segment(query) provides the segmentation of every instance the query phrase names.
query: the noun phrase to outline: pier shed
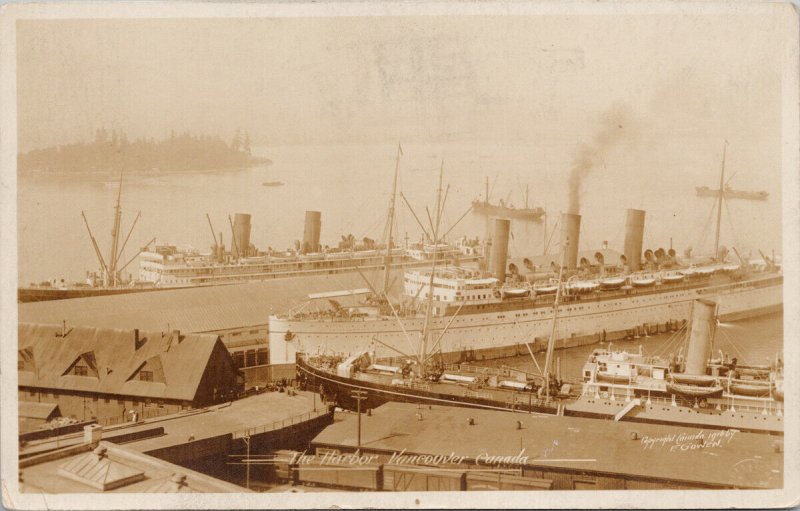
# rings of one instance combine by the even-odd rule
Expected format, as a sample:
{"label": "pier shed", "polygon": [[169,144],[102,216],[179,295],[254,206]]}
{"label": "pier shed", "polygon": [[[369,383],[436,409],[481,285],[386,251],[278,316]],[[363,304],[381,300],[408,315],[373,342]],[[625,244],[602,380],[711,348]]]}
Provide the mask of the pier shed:
{"label": "pier shed", "polygon": [[586,489],[682,489],[698,488],[719,489],[762,489],[783,487],[783,439],[768,435],[649,424],[633,424],[605,420],[472,409],[443,406],[423,406],[407,403],[388,403],[361,417],[361,446],[358,447],[357,416],[351,416],[328,427],[311,442],[316,452],[352,453],[359,449],[362,455],[378,454],[389,464],[413,464],[417,460],[459,460],[459,467],[468,470],[515,470],[521,476],[552,481],[552,490]]}

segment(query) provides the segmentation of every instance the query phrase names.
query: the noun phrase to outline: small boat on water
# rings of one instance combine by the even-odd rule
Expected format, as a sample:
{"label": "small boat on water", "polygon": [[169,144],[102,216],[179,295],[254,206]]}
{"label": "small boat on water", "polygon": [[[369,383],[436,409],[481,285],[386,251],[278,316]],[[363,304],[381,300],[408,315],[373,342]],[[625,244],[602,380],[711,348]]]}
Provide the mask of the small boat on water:
{"label": "small boat on water", "polygon": [[[753,191],[735,190],[726,185],[723,190],[724,196],[727,199],[766,200],[769,194],[767,191]],[[698,196],[705,197],[718,197],[720,193],[720,189],[712,189],[707,186],[700,187],[696,187],[696,192]]]}
{"label": "small boat on water", "polygon": [[279,181],[267,181],[262,183],[262,186],[269,187],[277,187],[282,186],[285,184],[283,182]]}

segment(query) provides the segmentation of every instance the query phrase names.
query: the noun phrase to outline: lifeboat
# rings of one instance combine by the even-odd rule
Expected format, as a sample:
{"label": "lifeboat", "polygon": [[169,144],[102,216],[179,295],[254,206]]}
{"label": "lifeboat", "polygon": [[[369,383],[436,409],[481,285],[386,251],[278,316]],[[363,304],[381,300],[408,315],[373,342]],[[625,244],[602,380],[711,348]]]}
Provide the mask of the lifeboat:
{"label": "lifeboat", "polygon": [[629,376],[611,373],[603,371],[598,371],[595,378],[599,381],[614,383],[630,383],[631,379]]}
{"label": "lifeboat", "polygon": [[599,286],[599,284],[595,282],[579,281],[580,282],[575,282],[569,285],[569,289],[574,292],[581,293],[585,293],[590,292],[596,290]]}
{"label": "lifeboat", "polygon": [[754,397],[767,397],[771,394],[772,386],[771,384],[755,384],[738,382],[736,383],[731,383],[728,389],[730,393],[740,395]]}
{"label": "lifeboat", "polygon": [[671,376],[672,381],[680,384],[700,386],[705,387],[709,387],[715,384],[717,378],[711,376],[701,375],[682,374],[678,373],[672,373]]}
{"label": "lifeboat", "polygon": [[526,288],[502,288],[502,294],[504,298],[519,298],[526,297],[530,295],[530,289]]}
{"label": "lifeboat", "polygon": [[558,289],[558,285],[546,285],[548,286],[543,286],[535,288],[534,290],[536,295],[543,295],[556,293],[557,289]]}
{"label": "lifeboat", "polygon": [[716,267],[704,267],[700,268],[695,268],[695,273],[702,276],[707,276],[712,274],[718,270],[720,268]]}
{"label": "lifeboat", "polygon": [[663,275],[662,278],[663,281],[669,283],[674,283],[682,281],[684,279],[684,275],[682,274],[671,274],[667,275]]}
{"label": "lifeboat", "polygon": [[649,278],[634,278],[631,282],[633,286],[638,287],[646,287],[651,286],[655,284],[656,280],[653,278],[647,277]]}
{"label": "lifeboat", "polygon": [[739,264],[729,264],[722,266],[722,270],[725,271],[731,272],[739,270],[740,266]]}
{"label": "lifeboat", "polygon": [[603,279],[600,282],[600,286],[604,289],[617,289],[621,287],[625,282],[625,278],[619,277],[613,277],[609,278]]}
{"label": "lifeboat", "polygon": [[678,395],[689,398],[707,398],[720,397],[722,394],[724,389],[720,386],[699,386],[672,382],[667,384],[667,391],[669,394]]}

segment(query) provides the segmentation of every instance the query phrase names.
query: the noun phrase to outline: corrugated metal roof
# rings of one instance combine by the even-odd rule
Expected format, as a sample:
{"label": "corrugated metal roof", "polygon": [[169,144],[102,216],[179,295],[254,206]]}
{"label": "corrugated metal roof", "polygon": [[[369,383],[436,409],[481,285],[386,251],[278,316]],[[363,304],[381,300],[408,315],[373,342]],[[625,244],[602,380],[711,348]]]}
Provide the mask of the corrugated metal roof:
{"label": "corrugated metal roof", "polygon": [[[66,319],[67,324],[108,328],[139,328],[145,330],[158,331],[176,328],[188,332],[209,332],[267,324],[269,314],[283,312],[306,301],[308,294],[363,287],[364,281],[356,272],[329,275],[280,279],[241,284],[157,291],[19,304],[19,321],[30,323],[59,324]],[[393,276],[401,276],[395,280],[394,290],[402,289],[402,274],[398,270]]]}
{"label": "corrugated metal roof", "polygon": [[[173,333],[149,332],[140,331],[140,347],[136,350],[133,330],[107,329],[88,327],[68,327],[66,336],[61,337],[62,327],[58,325],[20,324],[18,329],[19,337],[18,350],[30,349],[33,353],[34,366],[29,370],[19,371],[19,386],[25,386],[165,399],[193,400],[214,348],[220,342],[218,336],[209,334],[184,334],[179,339]],[[164,374],[165,382],[150,382],[131,379],[146,362],[153,357],[159,358]],[[94,357],[97,375],[83,376],[65,374],[72,365],[87,353]]]}

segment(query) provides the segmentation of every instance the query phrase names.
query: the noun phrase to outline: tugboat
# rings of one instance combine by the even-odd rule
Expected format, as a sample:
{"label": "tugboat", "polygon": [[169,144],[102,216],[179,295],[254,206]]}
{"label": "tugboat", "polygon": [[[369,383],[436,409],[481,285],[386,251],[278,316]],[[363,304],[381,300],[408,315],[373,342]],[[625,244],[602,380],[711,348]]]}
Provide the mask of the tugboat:
{"label": "tugboat", "polygon": [[715,359],[710,358],[717,320],[718,303],[702,298],[694,302],[688,344],[687,355],[667,358],[615,350],[611,348],[594,350],[582,371],[584,381],[581,398],[566,406],[566,415],[602,417],[639,422],[652,422],[783,435],[783,365],[779,358],[770,366],[748,366],[739,364],[736,358],[730,359],[721,354]]}

